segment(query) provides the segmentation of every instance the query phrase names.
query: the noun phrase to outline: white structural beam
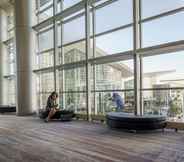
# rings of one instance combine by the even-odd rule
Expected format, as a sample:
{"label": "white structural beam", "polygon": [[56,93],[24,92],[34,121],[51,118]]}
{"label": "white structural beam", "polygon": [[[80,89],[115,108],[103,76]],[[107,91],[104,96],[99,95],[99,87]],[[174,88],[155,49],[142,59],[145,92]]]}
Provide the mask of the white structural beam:
{"label": "white structural beam", "polygon": [[32,98],[32,88],[33,90],[32,83],[33,79],[32,78],[32,58],[34,51],[33,39],[33,35],[34,35],[32,27],[33,21],[32,22],[33,14],[33,2],[35,1],[25,0],[15,0],[15,24],[16,44],[16,72],[17,76],[16,79],[17,87],[16,85],[17,103],[17,115],[28,115],[33,113]]}

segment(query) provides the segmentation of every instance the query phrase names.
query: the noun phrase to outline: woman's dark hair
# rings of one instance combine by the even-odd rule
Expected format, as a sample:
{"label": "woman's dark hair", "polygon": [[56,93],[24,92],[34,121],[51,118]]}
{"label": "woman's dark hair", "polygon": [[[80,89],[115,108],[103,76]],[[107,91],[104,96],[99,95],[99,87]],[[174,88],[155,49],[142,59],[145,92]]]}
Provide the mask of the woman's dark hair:
{"label": "woman's dark hair", "polygon": [[51,93],[51,97],[55,95],[57,96],[55,97],[58,97],[58,93],[54,91],[54,92]]}

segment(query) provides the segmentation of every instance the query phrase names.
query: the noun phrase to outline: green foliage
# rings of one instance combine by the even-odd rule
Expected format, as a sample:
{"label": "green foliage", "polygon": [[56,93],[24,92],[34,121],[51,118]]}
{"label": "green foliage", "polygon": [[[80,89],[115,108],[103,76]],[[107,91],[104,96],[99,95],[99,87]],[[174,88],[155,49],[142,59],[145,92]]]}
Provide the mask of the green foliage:
{"label": "green foliage", "polygon": [[170,101],[169,106],[169,116],[173,117],[177,117],[176,116],[181,114],[182,112],[182,108],[181,99],[180,101],[179,97],[175,97],[174,99]]}

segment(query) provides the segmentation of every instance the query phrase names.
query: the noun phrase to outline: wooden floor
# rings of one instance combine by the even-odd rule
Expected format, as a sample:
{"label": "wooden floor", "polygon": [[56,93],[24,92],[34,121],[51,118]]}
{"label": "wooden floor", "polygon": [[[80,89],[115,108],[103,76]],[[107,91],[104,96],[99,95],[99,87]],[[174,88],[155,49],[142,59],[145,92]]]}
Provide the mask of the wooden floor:
{"label": "wooden floor", "polygon": [[117,162],[158,162],[184,162],[184,132],[175,132],[170,130],[166,130],[165,133],[159,131],[148,133],[133,133],[111,130],[104,125],[91,123],[80,121],[64,122],[66,123],[56,122],[44,123],[36,117],[18,117],[11,115],[0,115],[0,162]]}

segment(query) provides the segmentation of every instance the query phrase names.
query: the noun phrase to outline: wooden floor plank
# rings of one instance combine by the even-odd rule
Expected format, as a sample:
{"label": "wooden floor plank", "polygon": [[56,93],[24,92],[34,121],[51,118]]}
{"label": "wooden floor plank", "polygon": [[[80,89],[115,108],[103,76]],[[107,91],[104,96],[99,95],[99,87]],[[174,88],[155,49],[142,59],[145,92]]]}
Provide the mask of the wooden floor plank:
{"label": "wooden floor plank", "polygon": [[85,121],[59,122],[54,122],[46,123],[35,117],[19,117],[11,115],[0,115],[0,162],[73,162],[167,162],[184,162],[184,132],[181,131],[177,133],[173,131],[167,130],[164,133],[160,131],[146,132],[136,133],[138,134],[108,129],[105,125],[86,122]]}

